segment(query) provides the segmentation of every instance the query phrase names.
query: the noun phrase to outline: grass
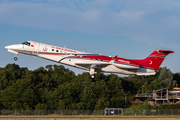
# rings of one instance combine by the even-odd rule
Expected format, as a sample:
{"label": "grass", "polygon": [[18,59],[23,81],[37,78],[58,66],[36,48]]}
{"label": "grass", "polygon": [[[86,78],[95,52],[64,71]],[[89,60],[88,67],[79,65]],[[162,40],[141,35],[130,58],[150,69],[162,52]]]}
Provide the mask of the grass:
{"label": "grass", "polygon": [[[65,120],[179,120],[179,118],[66,118]],[[3,118],[3,120],[64,120],[63,118],[13,118],[15,119],[11,118]]]}
{"label": "grass", "polygon": [[[96,115],[59,115],[55,114],[49,115],[0,115],[0,120],[2,119],[3,120],[65,120],[63,119],[68,120],[179,120],[180,118],[180,116],[174,116],[176,115],[172,116],[170,115],[164,116],[166,115],[157,116],[153,115],[155,116],[150,115],[148,116],[138,115],[139,111],[138,113],[135,112],[134,114],[136,115],[133,115],[129,113],[129,116],[127,113],[127,116],[120,116],[122,115],[112,116]],[[136,108],[135,106],[134,110]],[[138,104],[137,106],[139,107]]]}

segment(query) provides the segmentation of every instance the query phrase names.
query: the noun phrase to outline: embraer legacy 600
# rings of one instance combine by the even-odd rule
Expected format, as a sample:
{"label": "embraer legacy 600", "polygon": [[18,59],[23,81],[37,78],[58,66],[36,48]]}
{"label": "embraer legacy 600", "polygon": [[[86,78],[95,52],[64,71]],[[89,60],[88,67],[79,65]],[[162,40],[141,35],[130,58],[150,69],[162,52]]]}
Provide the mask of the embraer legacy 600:
{"label": "embraer legacy 600", "polygon": [[36,56],[56,62],[83,69],[90,73],[91,78],[94,78],[94,74],[98,72],[116,73],[128,75],[154,75],[157,71],[161,64],[165,58],[169,53],[174,53],[174,51],[166,50],[161,50],[157,49],[151,54],[146,58],[142,60],[128,59],[121,58],[116,56],[115,57],[111,57],[97,54],[93,54],[81,51],[69,49],[64,47],[60,47],[52,45],[36,42],[32,41],[28,41],[21,44],[10,45],[5,47],[8,51],[16,54],[16,57],[14,58],[15,62],[17,59],[18,53],[21,53]]}

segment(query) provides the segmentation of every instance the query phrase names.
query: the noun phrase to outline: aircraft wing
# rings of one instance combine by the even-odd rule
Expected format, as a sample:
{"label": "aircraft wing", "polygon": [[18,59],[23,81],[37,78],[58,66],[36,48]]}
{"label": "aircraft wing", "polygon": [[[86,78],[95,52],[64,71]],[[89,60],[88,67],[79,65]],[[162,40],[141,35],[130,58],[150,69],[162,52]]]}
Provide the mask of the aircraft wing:
{"label": "aircraft wing", "polygon": [[96,69],[94,68],[99,69],[109,66],[107,65],[112,65],[108,63],[101,64],[103,63],[75,63],[76,65],[87,68],[91,68]]}

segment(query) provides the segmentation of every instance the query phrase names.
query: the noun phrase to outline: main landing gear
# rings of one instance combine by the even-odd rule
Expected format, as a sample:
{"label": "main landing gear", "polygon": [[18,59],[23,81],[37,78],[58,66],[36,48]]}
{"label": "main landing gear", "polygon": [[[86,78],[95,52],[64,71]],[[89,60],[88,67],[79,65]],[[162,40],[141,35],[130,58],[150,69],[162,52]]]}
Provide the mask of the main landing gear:
{"label": "main landing gear", "polygon": [[90,69],[89,73],[91,78],[93,79],[94,78],[95,70],[94,68],[90,68]]}
{"label": "main landing gear", "polygon": [[14,60],[17,61],[18,60],[17,56],[19,55],[17,53],[15,58],[14,56]]}
{"label": "main landing gear", "polygon": [[89,75],[91,76],[89,77],[93,79],[94,77],[94,75]]}

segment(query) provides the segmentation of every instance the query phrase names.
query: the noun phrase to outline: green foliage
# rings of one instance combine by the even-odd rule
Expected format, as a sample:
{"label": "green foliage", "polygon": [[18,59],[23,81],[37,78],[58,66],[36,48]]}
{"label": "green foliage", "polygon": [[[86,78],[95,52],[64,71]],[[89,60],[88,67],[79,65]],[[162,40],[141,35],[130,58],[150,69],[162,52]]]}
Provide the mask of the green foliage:
{"label": "green foliage", "polygon": [[180,104],[171,104],[169,105],[162,105],[155,108],[157,109],[179,109],[180,108]]}
{"label": "green foliage", "polygon": [[146,100],[144,103],[135,103],[132,108],[137,109],[152,109],[153,107],[151,105],[150,106]]}
{"label": "green foliage", "polygon": [[171,69],[167,69],[167,67],[163,67],[161,71],[158,79],[161,81],[163,86],[167,88],[171,88],[175,87],[175,86],[177,82],[175,81],[173,81],[173,73],[169,70]]}
{"label": "green foliage", "polygon": [[[135,76],[121,77],[115,74],[105,75],[101,73],[96,74],[94,79],[89,78],[89,73],[83,73],[76,76],[73,72],[61,65],[47,65],[45,68],[41,67],[33,71],[30,71],[26,68],[21,68],[15,64],[9,64],[4,68],[0,68],[0,109],[22,109],[26,110],[33,109],[39,110],[52,109],[57,109],[61,110],[66,109],[76,109],[80,110],[93,109],[97,110],[107,108],[109,107],[118,108],[128,107],[128,101],[135,99],[135,93],[142,93],[142,85],[145,93],[150,93],[154,90],[160,89],[166,87],[172,87],[176,85],[176,81],[179,85],[180,77],[179,72],[173,75],[170,70],[165,67],[159,69],[160,72],[153,76]],[[142,104],[133,107],[141,109],[149,109],[150,107],[147,103]],[[125,93],[127,96],[127,105],[125,105]]]}
{"label": "green foliage", "polygon": [[176,87],[180,86],[180,73],[176,73],[174,74],[173,75],[173,80],[177,82],[176,86],[175,84]]}
{"label": "green foliage", "polygon": [[38,103],[35,107],[36,110],[46,110],[47,109],[47,105],[44,103]]}

